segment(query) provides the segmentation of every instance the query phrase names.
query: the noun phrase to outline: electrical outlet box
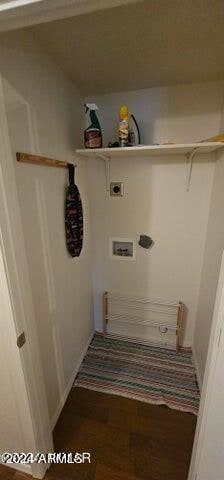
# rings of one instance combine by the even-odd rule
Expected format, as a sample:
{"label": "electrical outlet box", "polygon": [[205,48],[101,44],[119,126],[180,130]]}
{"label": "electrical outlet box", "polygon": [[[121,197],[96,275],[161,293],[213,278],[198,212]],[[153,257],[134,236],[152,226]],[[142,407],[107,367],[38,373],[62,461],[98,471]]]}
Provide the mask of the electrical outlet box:
{"label": "electrical outlet box", "polygon": [[119,197],[124,196],[124,183],[122,182],[111,182],[110,185],[110,196]]}
{"label": "electrical outlet box", "polygon": [[109,242],[110,240],[110,257],[113,258],[118,258],[128,260],[135,260],[136,258],[136,240],[132,238],[114,238],[110,237]]}

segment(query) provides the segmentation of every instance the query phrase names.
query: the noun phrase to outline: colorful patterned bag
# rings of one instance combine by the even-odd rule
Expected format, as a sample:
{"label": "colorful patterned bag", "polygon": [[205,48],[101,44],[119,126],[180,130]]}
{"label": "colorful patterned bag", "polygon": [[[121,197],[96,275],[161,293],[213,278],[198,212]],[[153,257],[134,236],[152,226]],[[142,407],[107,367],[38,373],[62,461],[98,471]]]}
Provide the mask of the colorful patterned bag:
{"label": "colorful patterned bag", "polygon": [[83,243],[83,213],[82,204],[78,188],[75,184],[74,179],[74,165],[69,163],[69,185],[66,192],[65,213],[65,222],[66,240],[68,251],[72,257],[76,257],[80,255],[82,249]]}

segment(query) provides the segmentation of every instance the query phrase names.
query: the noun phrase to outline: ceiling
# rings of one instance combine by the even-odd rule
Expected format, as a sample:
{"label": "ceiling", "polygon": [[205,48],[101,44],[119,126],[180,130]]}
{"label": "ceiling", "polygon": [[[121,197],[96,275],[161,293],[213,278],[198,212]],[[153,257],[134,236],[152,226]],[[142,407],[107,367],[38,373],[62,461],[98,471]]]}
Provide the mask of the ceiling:
{"label": "ceiling", "polygon": [[224,79],[224,0],[146,0],[142,2],[47,23],[29,28],[59,65],[75,83],[84,95],[88,95],[145,88],[150,87]]}

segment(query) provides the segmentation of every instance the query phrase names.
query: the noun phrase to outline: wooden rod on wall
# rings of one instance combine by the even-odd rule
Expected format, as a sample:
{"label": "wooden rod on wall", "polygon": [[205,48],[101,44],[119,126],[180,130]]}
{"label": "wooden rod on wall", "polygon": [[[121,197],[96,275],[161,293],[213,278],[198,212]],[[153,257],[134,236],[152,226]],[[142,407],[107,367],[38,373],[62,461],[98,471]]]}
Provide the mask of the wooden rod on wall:
{"label": "wooden rod on wall", "polygon": [[39,155],[35,155],[18,152],[16,154],[17,160],[18,162],[27,163],[38,165],[53,167],[59,168],[66,169],[68,168],[69,164],[68,162],[61,161],[45,157],[43,157]]}

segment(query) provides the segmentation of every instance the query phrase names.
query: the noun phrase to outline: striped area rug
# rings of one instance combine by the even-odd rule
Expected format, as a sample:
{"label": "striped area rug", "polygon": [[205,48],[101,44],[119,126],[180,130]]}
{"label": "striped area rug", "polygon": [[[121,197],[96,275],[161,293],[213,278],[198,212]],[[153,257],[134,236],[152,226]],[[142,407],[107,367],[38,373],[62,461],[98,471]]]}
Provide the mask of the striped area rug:
{"label": "striped area rug", "polygon": [[199,406],[200,395],[192,360],[192,353],[190,349],[181,348],[178,353],[170,349],[153,346],[117,338],[113,335],[108,335],[104,338],[101,334],[96,333],[90,345],[76,378],[74,385],[106,393],[115,394],[150,403],[159,404],[164,404],[174,409],[192,413],[197,415]]}

